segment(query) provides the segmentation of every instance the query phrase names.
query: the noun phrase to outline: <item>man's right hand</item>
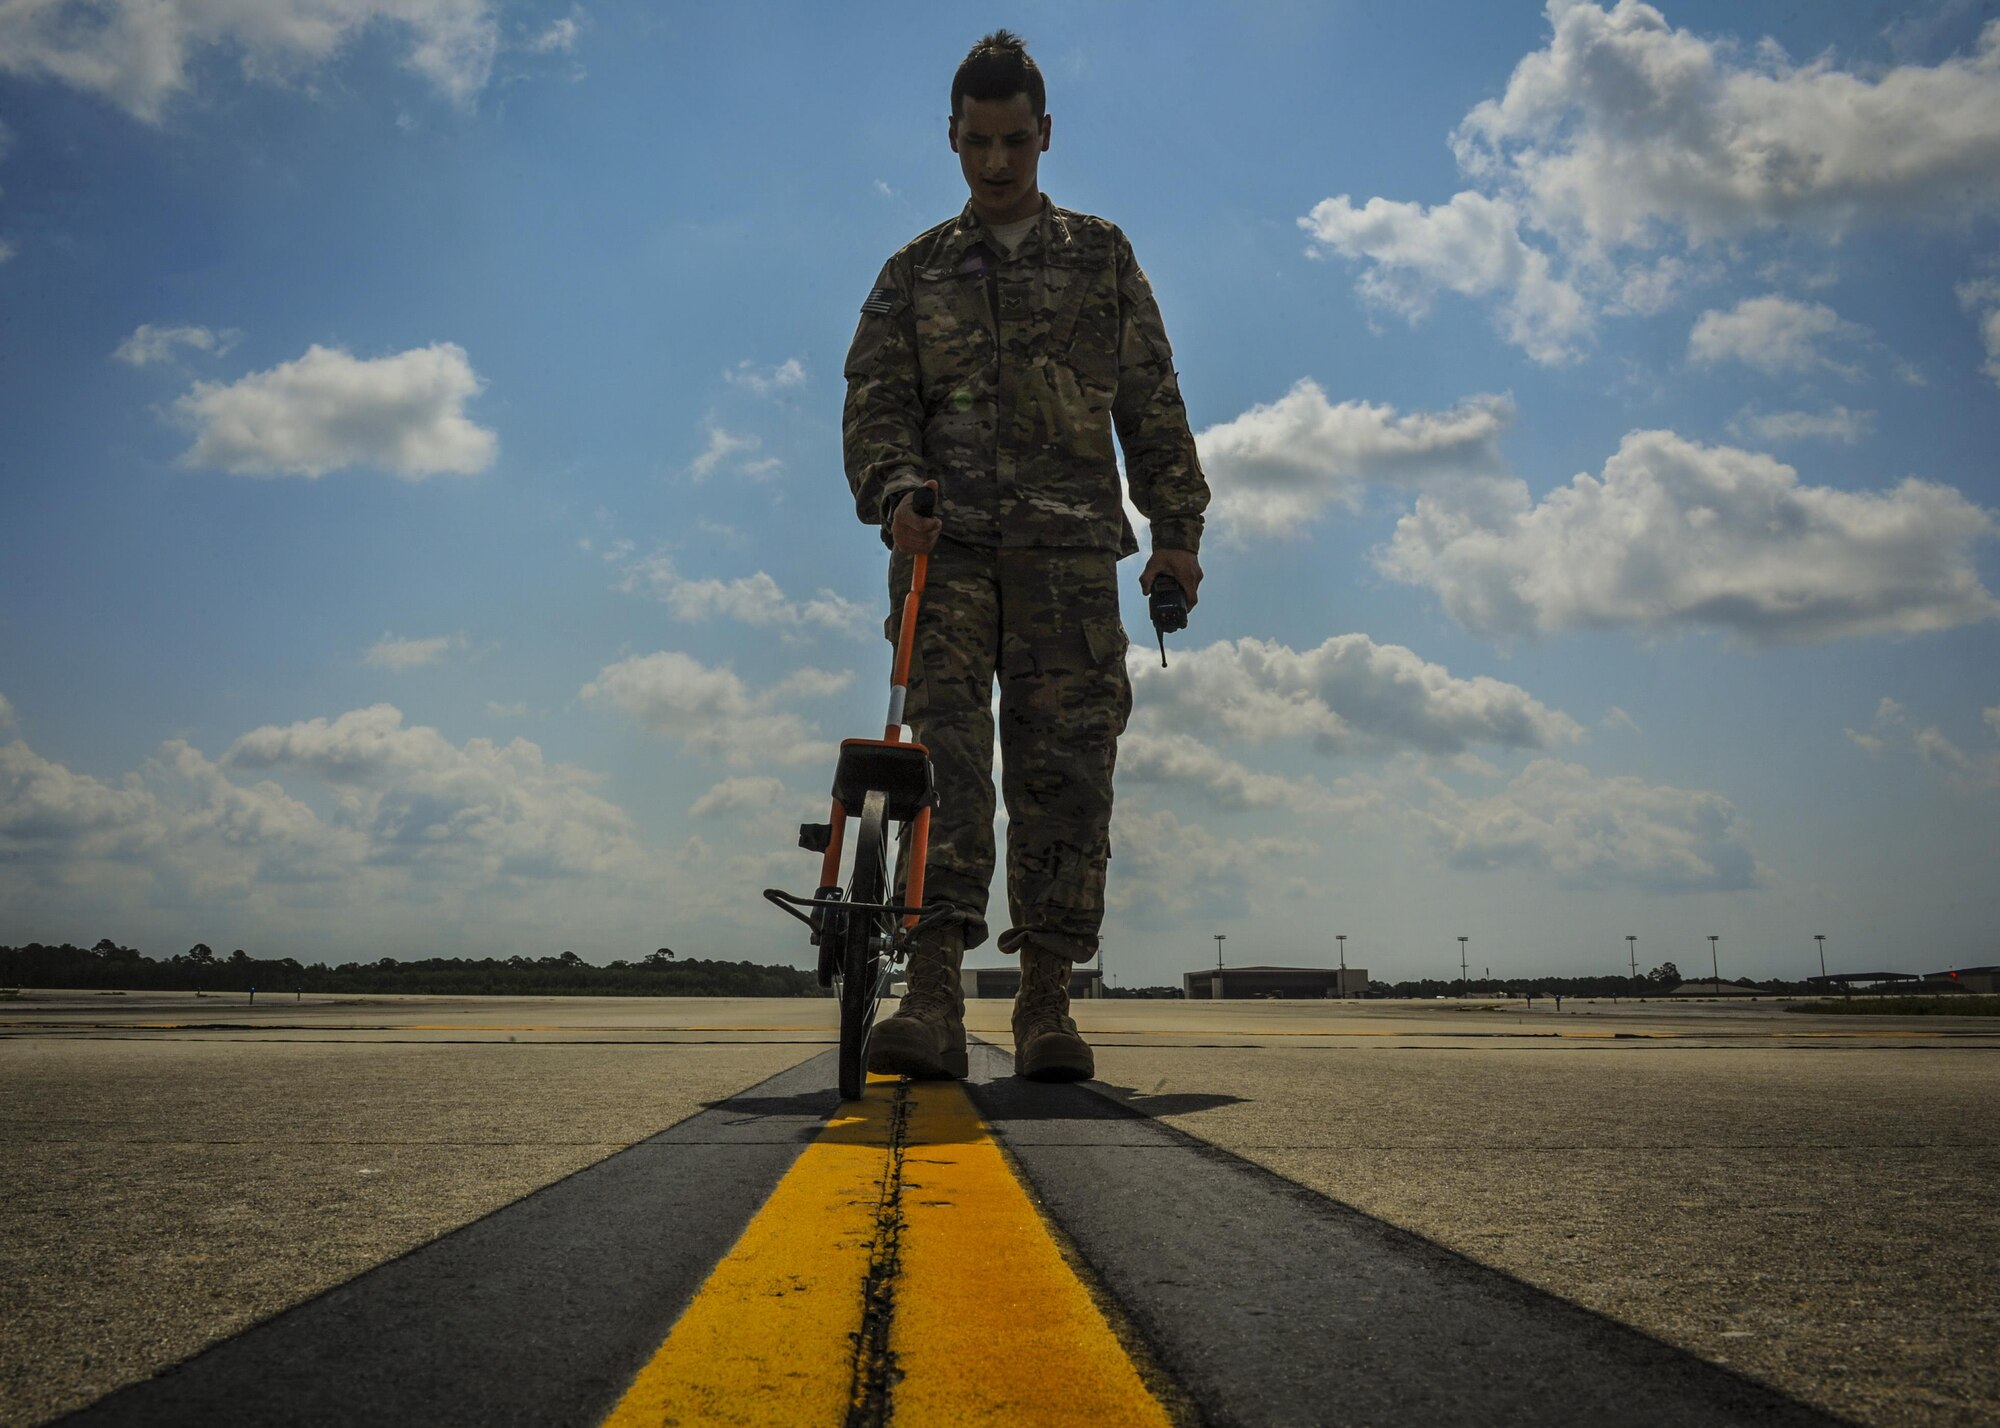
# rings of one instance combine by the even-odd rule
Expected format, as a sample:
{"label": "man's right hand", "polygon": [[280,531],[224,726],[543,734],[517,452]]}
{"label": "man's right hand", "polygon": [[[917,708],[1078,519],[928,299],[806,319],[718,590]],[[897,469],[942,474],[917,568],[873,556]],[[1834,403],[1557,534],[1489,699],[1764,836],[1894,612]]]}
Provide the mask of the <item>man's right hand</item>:
{"label": "man's right hand", "polygon": [[[938,516],[922,517],[912,510],[913,491],[905,494],[896,506],[891,522],[891,536],[894,550],[912,555],[929,553],[934,549],[942,529],[942,519]],[[939,483],[934,480],[924,483],[935,492]]]}

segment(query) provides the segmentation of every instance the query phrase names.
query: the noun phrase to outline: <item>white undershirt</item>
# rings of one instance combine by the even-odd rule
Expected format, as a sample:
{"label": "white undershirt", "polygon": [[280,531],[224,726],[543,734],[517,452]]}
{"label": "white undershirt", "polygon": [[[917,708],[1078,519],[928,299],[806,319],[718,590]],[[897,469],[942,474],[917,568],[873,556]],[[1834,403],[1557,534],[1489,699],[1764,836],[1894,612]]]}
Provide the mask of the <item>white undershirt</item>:
{"label": "white undershirt", "polygon": [[1010,257],[1022,238],[1036,225],[1040,216],[1038,212],[1020,220],[1002,225],[987,225],[988,233],[1002,249],[1004,255]]}

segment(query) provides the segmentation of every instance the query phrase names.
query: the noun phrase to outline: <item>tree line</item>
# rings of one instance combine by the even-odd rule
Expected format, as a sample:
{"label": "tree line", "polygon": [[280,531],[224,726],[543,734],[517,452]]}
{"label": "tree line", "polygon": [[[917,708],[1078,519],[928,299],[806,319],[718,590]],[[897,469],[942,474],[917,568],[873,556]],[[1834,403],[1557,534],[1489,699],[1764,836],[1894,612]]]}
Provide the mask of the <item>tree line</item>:
{"label": "tree line", "polygon": [[604,966],[587,963],[572,951],[546,957],[382,959],[331,966],[283,958],[258,958],[239,948],[223,957],[203,942],[168,958],[156,959],[106,938],[89,948],[32,943],[19,947],[0,947],[0,987],[45,988],[291,993],[403,993],[484,995],[701,996],[814,996],[820,993],[813,971],[787,966],[678,957],[663,947],[636,961],[618,960]]}
{"label": "tree line", "polygon": [[[1421,979],[1393,983],[1371,980],[1368,989],[1369,996],[1403,998],[1457,997],[1462,993],[1482,997],[1517,995],[1580,997],[1639,997],[1664,995],[1685,982],[1703,985],[1712,979],[1684,976],[1670,960],[1639,976],[1617,975]],[[1737,978],[1721,980],[1723,986],[1778,995],[1805,995],[1815,990],[1802,980]]]}
{"label": "tree line", "polygon": [[[407,993],[477,995],[713,996],[809,997],[821,994],[813,971],[789,966],[681,958],[662,947],[638,960],[616,960],[604,966],[587,963],[571,950],[544,957],[395,959],[328,965],[252,956],[240,948],[223,957],[203,942],[169,958],[155,959],[106,937],[88,949],[71,944],[0,947],[0,987],[289,993]],[[1525,995],[1591,997],[1660,996],[1684,981],[1674,962],[1668,962],[1637,978],[1617,975],[1370,981],[1367,996],[1389,998]],[[1774,994],[1806,995],[1811,989],[1803,981],[1724,979],[1725,985]],[[1181,987],[1105,988],[1109,997],[1180,997]]]}

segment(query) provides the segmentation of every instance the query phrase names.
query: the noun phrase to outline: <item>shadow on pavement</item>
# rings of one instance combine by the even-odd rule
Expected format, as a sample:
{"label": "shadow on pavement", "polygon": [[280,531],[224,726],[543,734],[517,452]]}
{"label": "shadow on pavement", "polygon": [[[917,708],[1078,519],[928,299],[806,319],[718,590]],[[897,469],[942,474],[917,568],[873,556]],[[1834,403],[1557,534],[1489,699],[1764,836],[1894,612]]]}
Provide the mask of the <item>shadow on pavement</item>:
{"label": "shadow on pavement", "polygon": [[[774,1097],[739,1096],[700,1103],[705,1110],[723,1115],[731,1126],[749,1125],[763,1119],[776,1118],[794,1119],[807,1116],[821,1123],[833,1117],[842,1104],[836,1088],[829,1086],[823,1089],[790,1096]],[[817,1136],[822,1126],[817,1124],[798,1128],[800,1139],[809,1140]]]}

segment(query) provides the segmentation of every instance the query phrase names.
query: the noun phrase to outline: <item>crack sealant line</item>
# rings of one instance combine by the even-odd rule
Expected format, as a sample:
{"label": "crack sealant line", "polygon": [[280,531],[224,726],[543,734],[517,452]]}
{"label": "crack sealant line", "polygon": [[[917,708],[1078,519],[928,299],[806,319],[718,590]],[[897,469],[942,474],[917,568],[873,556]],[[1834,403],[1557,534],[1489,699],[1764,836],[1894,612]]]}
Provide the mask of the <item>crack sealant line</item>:
{"label": "crack sealant line", "polygon": [[912,1101],[909,1082],[897,1082],[891,1105],[887,1152],[875,1217],[875,1234],[862,1291],[861,1329],[854,1337],[854,1351],[845,1428],[881,1428],[889,1422],[891,1398],[895,1384],[901,1376],[891,1338],[901,1260],[903,1173]]}

